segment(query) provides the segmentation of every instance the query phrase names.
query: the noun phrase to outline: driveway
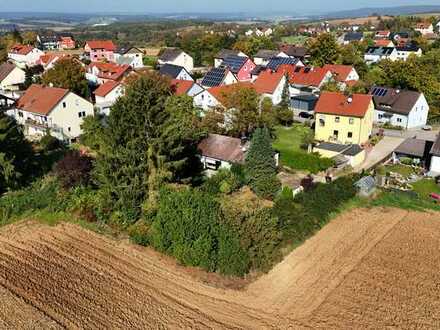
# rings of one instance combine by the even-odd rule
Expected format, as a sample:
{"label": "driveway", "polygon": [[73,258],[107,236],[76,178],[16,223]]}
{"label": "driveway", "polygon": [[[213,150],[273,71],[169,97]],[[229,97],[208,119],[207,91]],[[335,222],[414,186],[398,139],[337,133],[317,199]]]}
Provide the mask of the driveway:
{"label": "driveway", "polygon": [[398,137],[386,136],[375,146],[371,150],[367,151],[366,160],[358,167],[354,169],[357,172],[370,169],[376,165],[380,163],[390,156],[395,149],[405,140],[405,137]]}
{"label": "driveway", "polygon": [[[439,134],[439,130],[438,129],[430,131],[426,131],[421,129],[399,130],[385,129],[383,131],[385,136],[391,137],[408,138],[416,138],[424,140],[433,141],[435,141],[438,134]],[[379,128],[375,128],[373,131],[373,135],[375,135],[379,132]]]}

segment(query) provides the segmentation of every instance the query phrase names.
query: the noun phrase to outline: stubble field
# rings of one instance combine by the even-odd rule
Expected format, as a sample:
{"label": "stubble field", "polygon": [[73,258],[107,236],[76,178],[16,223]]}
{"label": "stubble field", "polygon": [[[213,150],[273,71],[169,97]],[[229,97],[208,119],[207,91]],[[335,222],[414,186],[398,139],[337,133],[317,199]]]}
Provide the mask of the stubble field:
{"label": "stubble field", "polygon": [[199,271],[183,268],[170,259],[148,249],[136,247],[126,242],[118,242],[70,224],[48,227],[32,222],[25,222],[0,229],[0,329],[39,329],[84,328],[88,329],[167,328],[237,328],[256,329],[273,328],[286,329],[317,328],[330,329],[353,328],[440,328],[440,215],[433,213],[413,213],[402,210],[386,209],[367,210],[355,210],[338,217],[303,245],[295,250],[270,272],[241,289],[232,289],[218,281],[213,285],[212,278]]}

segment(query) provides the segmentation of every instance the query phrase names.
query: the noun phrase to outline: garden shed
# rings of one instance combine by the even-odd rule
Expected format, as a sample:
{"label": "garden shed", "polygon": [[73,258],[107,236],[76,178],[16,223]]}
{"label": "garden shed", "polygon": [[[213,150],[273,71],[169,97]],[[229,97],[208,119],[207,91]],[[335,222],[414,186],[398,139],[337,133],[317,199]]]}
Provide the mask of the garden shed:
{"label": "garden shed", "polygon": [[358,193],[360,196],[367,197],[371,196],[376,190],[376,183],[374,177],[370,176],[366,176],[361,179],[354,184],[357,189],[358,189]]}

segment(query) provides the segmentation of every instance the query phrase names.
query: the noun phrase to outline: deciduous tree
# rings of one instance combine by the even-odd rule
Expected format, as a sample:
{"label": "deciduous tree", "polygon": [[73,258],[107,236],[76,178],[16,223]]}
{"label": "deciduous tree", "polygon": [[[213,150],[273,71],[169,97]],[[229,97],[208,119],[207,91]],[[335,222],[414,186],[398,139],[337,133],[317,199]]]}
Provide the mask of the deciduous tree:
{"label": "deciduous tree", "polygon": [[61,59],[55,63],[54,67],[45,73],[42,78],[42,82],[46,85],[52,85],[56,87],[68,89],[73,92],[83,97],[88,98],[89,96],[88,84],[85,75],[85,71],[81,65],[78,61],[72,58],[64,58],[66,59]]}

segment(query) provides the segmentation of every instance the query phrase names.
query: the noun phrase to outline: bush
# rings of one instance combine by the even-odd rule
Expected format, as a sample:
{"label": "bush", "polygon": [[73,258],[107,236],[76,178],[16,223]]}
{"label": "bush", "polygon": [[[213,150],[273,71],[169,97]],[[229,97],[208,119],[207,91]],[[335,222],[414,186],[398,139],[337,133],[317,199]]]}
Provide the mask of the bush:
{"label": "bush", "polygon": [[239,237],[241,247],[247,252],[251,269],[260,270],[268,270],[279,255],[278,247],[281,240],[281,234],[279,227],[278,219],[274,217],[269,206],[266,205],[267,202],[260,199],[248,190],[231,196],[225,196],[221,202],[221,221],[229,227]]}
{"label": "bush", "polygon": [[219,170],[216,174],[206,180],[202,186],[200,190],[213,194],[217,194],[221,193],[225,194],[229,194],[238,190],[245,184],[245,176],[243,168],[241,165],[233,165],[230,170],[223,169]]}
{"label": "bush", "polygon": [[354,197],[357,191],[354,185],[356,178],[348,177],[344,177],[336,180],[329,184],[325,184],[319,183],[311,189],[300,194],[293,198],[292,195],[284,194],[279,195],[275,201],[273,209],[273,213],[279,220],[280,227],[283,233],[284,240],[298,243],[302,242],[328,222],[332,213],[337,211],[342,205]]}
{"label": "bush", "polygon": [[39,142],[40,147],[45,151],[48,152],[48,151],[52,151],[60,149],[64,147],[64,145],[61,141],[54,137],[49,134],[47,134],[43,136]]}
{"label": "bush", "polygon": [[88,185],[90,181],[91,172],[92,168],[92,160],[89,156],[82,155],[77,151],[71,151],[66,154],[64,158],[57,162],[54,168],[55,175],[56,175],[65,189],[69,189],[81,185]]}
{"label": "bush", "polygon": [[401,157],[400,159],[400,163],[401,163],[405,165],[413,165],[413,160],[411,158],[407,157]]}
{"label": "bush", "polygon": [[[248,265],[246,253],[240,245],[234,233],[225,225],[221,225],[219,221],[219,204],[213,195],[192,189],[177,191],[169,189],[162,189],[160,193],[158,210],[149,231],[148,242],[159,250],[175,257],[184,265],[197,266],[210,271],[218,271],[231,275],[244,275],[248,270]],[[138,240],[140,235],[134,235]],[[141,240],[148,240],[142,236]]]}
{"label": "bush", "polygon": [[131,241],[137,244],[144,246],[148,246],[150,243],[149,238],[149,234],[150,226],[144,220],[140,220],[133,225],[128,229],[128,231]]}
{"label": "bush", "polygon": [[52,177],[48,177],[37,181],[27,188],[16,192],[9,193],[0,198],[0,224],[4,224],[14,218],[22,217],[26,214],[31,214],[32,212],[46,210],[50,212],[57,212],[66,210],[68,205],[68,199],[69,195],[60,191],[60,186],[57,180]]}

